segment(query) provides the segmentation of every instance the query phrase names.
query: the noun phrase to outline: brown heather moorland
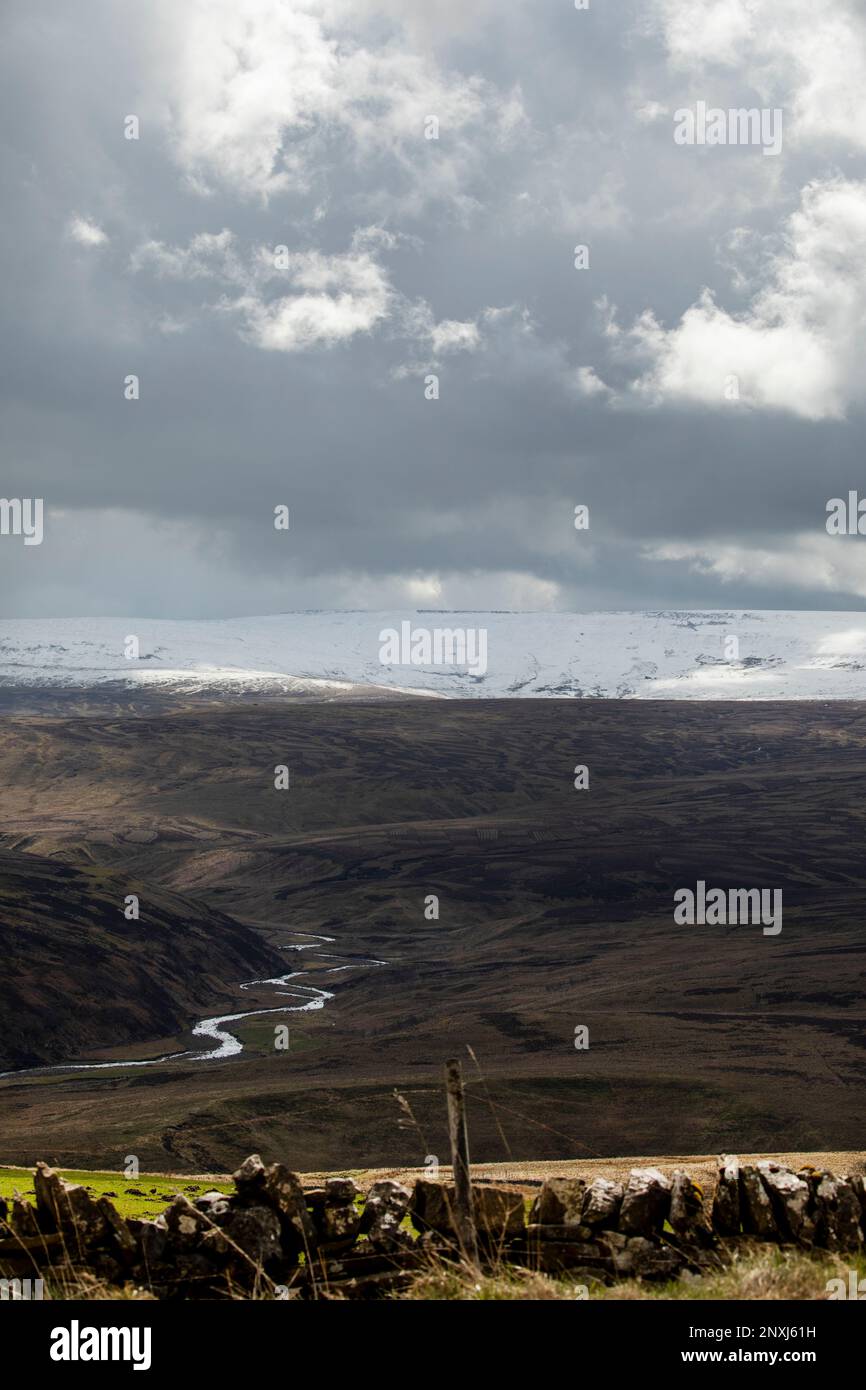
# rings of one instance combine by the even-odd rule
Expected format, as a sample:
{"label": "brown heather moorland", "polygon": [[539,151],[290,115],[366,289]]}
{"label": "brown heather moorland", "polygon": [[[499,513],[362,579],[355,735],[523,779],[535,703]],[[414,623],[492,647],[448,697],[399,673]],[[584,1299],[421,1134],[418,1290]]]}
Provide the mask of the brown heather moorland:
{"label": "brown heather moorland", "polygon": [[[443,1058],[461,1053],[469,1090],[473,1158],[508,1164],[650,1154],[860,1150],[866,1081],[866,941],[863,934],[866,711],[861,704],[536,701],[241,702],[167,707],[155,699],[122,706],[93,697],[86,707],[7,712],[0,724],[0,958],[17,964],[4,985],[1,1054],[8,1067],[27,1059],[119,1060],[116,1070],[33,1072],[0,1080],[3,1161],[116,1168],[130,1152],[150,1171],[228,1171],[250,1151],[279,1155],[298,1170],[422,1167],[428,1154],[448,1154],[440,1083]],[[758,926],[676,926],[672,894],[701,878],[710,886],[783,889],[784,930],[767,938]],[[246,1018],[231,1026],[244,1052],[215,1062],[186,1058],[133,1069],[124,1062],[214,1045],[189,1033],[201,1017],[303,1003],[268,984],[241,991],[238,984],[294,970],[300,985],[333,994],[318,1010]],[[38,966],[24,988],[20,967],[23,932],[38,940]],[[141,922],[124,921],[125,894],[141,896]],[[275,765],[291,767],[291,789],[274,790]],[[590,767],[590,790],[573,789],[575,765]],[[275,1024],[289,1024],[289,1050],[274,1048]],[[589,1027],[589,1050],[574,1049],[575,1026]],[[439,896],[439,920],[425,918],[425,898]],[[117,941],[116,970],[98,951]]]}

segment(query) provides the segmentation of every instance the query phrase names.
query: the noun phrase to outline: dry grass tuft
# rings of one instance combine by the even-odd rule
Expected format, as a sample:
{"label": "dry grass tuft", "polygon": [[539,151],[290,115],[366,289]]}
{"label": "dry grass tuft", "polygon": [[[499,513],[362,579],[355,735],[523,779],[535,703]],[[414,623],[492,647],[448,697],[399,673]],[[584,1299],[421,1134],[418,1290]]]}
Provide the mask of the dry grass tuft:
{"label": "dry grass tuft", "polygon": [[797,1300],[806,1301],[827,1299],[827,1281],[841,1278],[848,1286],[849,1272],[855,1269],[858,1280],[866,1278],[866,1255],[836,1255],[825,1252],[807,1252],[757,1244],[734,1253],[730,1266],[722,1271],[657,1284],[628,1279],[609,1286],[577,1276],[556,1278],[504,1265],[480,1275],[468,1267],[444,1263],[419,1275],[409,1288],[394,1296],[400,1299],[442,1301],[572,1301],[585,1298],[592,1300],[743,1300],[756,1301]]}

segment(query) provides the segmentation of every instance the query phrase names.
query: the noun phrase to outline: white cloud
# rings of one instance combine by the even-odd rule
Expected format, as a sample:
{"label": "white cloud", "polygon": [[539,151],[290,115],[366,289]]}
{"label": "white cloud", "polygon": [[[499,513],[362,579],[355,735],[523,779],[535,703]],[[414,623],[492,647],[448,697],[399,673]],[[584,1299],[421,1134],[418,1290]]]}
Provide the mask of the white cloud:
{"label": "white cloud", "polygon": [[173,246],[153,239],[136,248],[130,262],[133,271],[152,270],[159,276],[186,280],[211,279],[226,287],[211,307],[238,316],[240,336],[263,350],[289,352],[334,345],[370,331],[391,315],[394,294],[386,271],[366,247],[393,244],[393,239],[375,237],[376,228],[364,228],[356,235],[348,252],[327,255],[315,250],[290,251],[286,248],[259,247],[245,259],[238,250],[236,238],[229,230],[194,235],[186,246]]}
{"label": "white cloud", "polygon": [[591,366],[582,366],[577,369],[574,380],[576,390],[581,396],[589,397],[608,394],[610,389],[598,376]]}
{"label": "white cloud", "polygon": [[721,583],[745,582],[759,586],[811,591],[822,590],[829,594],[866,596],[866,551],[855,542],[828,535],[822,532],[796,534],[765,545],[709,540],[692,544],[680,542],[647,547],[642,553],[645,560],[683,566],[692,572],[718,579]]}
{"label": "white cloud", "polygon": [[406,597],[412,603],[426,604],[441,601],[442,595],[442,581],[438,575],[408,577],[404,582]]}
{"label": "white cloud", "polygon": [[502,333],[522,332],[524,316],[520,315],[515,325],[516,306],[486,307],[470,320],[436,320],[432,307],[424,299],[410,303],[402,301],[400,334],[419,348],[424,355],[402,364],[393,372],[396,379],[422,375],[438,367],[441,357],[461,352],[484,353]]}
{"label": "white cloud", "polygon": [[432,307],[424,299],[411,302],[403,302],[401,316],[401,332],[403,336],[419,345],[431,355],[422,362],[416,362],[399,374],[404,375],[434,367],[439,357],[451,353],[466,351],[473,352],[480,350],[485,344],[483,326],[498,312],[490,308],[484,310],[471,320],[456,320],[448,319],[437,321]]}
{"label": "white cloud", "polygon": [[653,0],[652,20],[662,35],[673,67],[706,82],[713,72],[728,67],[741,85],[756,89],[766,102],[786,107],[786,132],[796,141],[836,140],[866,150],[866,107],[861,96],[866,87],[866,14],[859,0],[835,0],[824,4],[811,0]]}
{"label": "white cloud", "polygon": [[94,247],[108,243],[108,236],[98,224],[91,220],[76,215],[70,219],[67,225],[67,235],[81,246],[88,247]]}
{"label": "white cloud", "polygon": [[651,124],[670,114],[670,108],[656,100],[647,100],[636,108],[635,114],[640,124]]}
{"label": "white cloud", "polygon": [[242,334],[260,348],[271,351],[294,352],[316,346],[331,346],[370,331],[389,316],[393,295],[386,272],[368,253],[353,251],[343,255],[324,255],[316,251],[290,253],[286,274],[291,291],[269,301],[252,294],[241,295],[230,307],[242,317]]}
{"label": "white cloud", "polygon": [[[654,0],[655,20],[663,34],[670,58],[679,67],[692,67],[710,62],[733,65],[741,54],[743,44],[755,37],[756,7],[761,6],[761,0]],[[773,5],[778,9],[778,0],[773,0]]]}
{"label": "white cloud", "polygon": [[498,570],[476,572],[454,571],[422,577],[411,577],[402,581],[403,598],[424,607],[431,605],[451,610],[470,609],[477,606],[478,610],[505,609],[524,611],[548,611],[556,607],[561,591],[557,584],[526,571]]}
{"label": "white cloud", "polygon": [[129,261],[134,272],[150,268],[160,277],[181,279],[212,278],[218,277],[226,280],[243,282],[248,278],[238,259],[233,233],[226,228],[218,233],[203,232],[193,235],[186,247],[172,246],[157,240],[149,240],[135,249]]}
{"label": "white cloud", "polygon": [[[152,239],[139,245],[129,258],[133,272],[152,271],[157,277],[189,281],[212,280],[220,287],[209,308],[236,316],[242,338],[263,350],[289,352],[333,346],[392,322],[392,336],[420,345],[426,357],[398,369],[397,376],[421,375],[448,354],[482,351],[490,336],[524,332],[524,316],[514,323],[515,306],[486,308],[469,320],[437,319],[431,307],[424,299],[409,303],[392,285],[386,269],[376,256],[414,240],[373,225],[356,229],[346,253],[325,254],[317,250],[259,246],[244,255],[230,230],[196,233],[184,247]],[[174,319],[168,329],[160,323],[161,331],[174,331]]]}
{"label": "white cloud", "polygon": [[[504,100],[491,84],[477,75],[444,72],[427,46],[415,47],[403,28],[364,43],[365,25],[376,5],[360,10],[339,0],[190,0],[181,7],[172,2],[165,15],[176,53],[167,59],[171,98],[171,127],[175,157],[194,187],[205,194],[222,185],[245,197],[266,198],[289,191],[306,193],[339,153],[361,163],[384,159],[409,183],[414,198],[463,198],[462,170],[476,162],[477,152],[467,134],[484,124],[507,133],[521,117],[516,93]],[[431,114],[439,118],[442,144],[424,139],[424,123]]]}
{"label": "white cloud", "polygon": [[[437,319],[431,306],[424,299],[410,302],[393,287],[387,270],[376,256],[414,240],[373,225],[356,229],[347,252],[326,254],[314,249],[291,250],[286,246],[259,246],[244,254],[231,230],[198,233],[183,247],[152,239],[139,245],[130,256],[131,270],[184,281],[212,280],[219,287],[207,308],[236,316],[240,336],[262,350],[288,352],[333,346],[391,323],[391,337],[402,339],[421,349],[423,359],[410,362],[395,370],[397,378],[422,374],[435,366],[441,357],[463,352],[479,353],[491,346],[501,351],[506,342],[534,339],[534,327],[526,311],[514,306],[486,307],[470,320]],[[181,331],[187,324],[171,316],[158,324],[162,332]]]}
{"label": "white cloud", "polygon": [[[624,331],[610,314],[605,332],[620,356],[643,364],[631,390],[649,402],[681,401],[732,409],[747,407],[785,411],[805,419],[841,418],[866,387],[866,263],[862,250],[866,237],[866,183],[835,179],[807,184],[798,209],[787,221],[778,248],[765,265],[766,282],[744,313],[734,314],[721,307],[707,288],[674,326],[666,329],[649,309]],[[735,377],[740,399],[735,403],[725,394]]]}
{"label": "white cloud", "polygon": [[479,347],[481,339],[478,323],[474,321],[443,320],[433,325],[431,332],[431,342],[434,353],[439,354],[463,350],[472,351]]}

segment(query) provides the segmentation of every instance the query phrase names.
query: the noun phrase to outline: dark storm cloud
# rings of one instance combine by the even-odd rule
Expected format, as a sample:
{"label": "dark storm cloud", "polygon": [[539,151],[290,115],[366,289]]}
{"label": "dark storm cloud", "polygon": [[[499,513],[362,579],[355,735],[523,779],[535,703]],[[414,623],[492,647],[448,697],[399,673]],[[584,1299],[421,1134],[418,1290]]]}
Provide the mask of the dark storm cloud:
{"label": "dark storm cloud", "polygon": [[[756,103],[749,77],[720,66],[708,84],[698,55],[685,54],[674,3],[659,3],[652,32],[643,6],[594,4],[586,14],[562,4],[445,6],[438,23],[398,4],[253,1],[130,8],[90,3],[12,8],[2,76],[4,182],[13,194],[0,235],[4,258],[4,496],[44,496],[48,513],[44,545],[0,544],[5,614],[229,614],[305,606],[382,606],[431,597],[456,606],[858,606],[866,593],[866,571],[855,547],[825,536],[824,504],[862,479],[856,313],[864,282],[847,284],[845,228],[861,215],[862,146],[800,109],[804,136],[775,160],[752,148],[682,149],[671,140],[671,113],[703,91],[721,103]],[[720,402],[732,354],[754,399]],[[286,281],[262,255],[280,244],[294,257]],[[691,313],[705,285],[714,289],[719,312]],[[574,504],[591,506],[590,532],[573,531]],[[274,532],[273,507],[291,506],[292,530]],[[142,138],[123,140],[123,118],[138,113]],[[425,117],[440,113],[440,140],[423,140]],[[590,246],[590,269],[574,270],[575,244]],[[139,376],[141,399],[124,400],[124,377]],[[826,227],[844,223],[831,265]],[[425,400],[425,377],[438,374],[440,399]]]}

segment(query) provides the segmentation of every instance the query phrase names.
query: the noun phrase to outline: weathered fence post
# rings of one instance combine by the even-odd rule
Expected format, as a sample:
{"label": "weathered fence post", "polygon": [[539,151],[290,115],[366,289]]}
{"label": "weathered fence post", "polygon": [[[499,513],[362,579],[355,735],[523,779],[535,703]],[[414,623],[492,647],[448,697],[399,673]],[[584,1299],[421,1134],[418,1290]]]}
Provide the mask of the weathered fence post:
{"label": "weathered fence post", "polygon": [[445,1067],[447,1103],[450,1141],[455,1188],[455,1207],[454,1218],[456,1231],[465,1257],[474,1265],[478,1266],[478,1255],[473,1206],[464,1095],[461,1064],[458,1059],[448,1059]]}

